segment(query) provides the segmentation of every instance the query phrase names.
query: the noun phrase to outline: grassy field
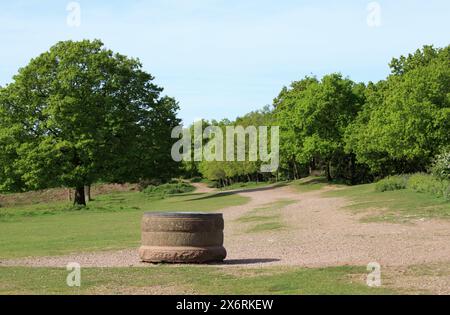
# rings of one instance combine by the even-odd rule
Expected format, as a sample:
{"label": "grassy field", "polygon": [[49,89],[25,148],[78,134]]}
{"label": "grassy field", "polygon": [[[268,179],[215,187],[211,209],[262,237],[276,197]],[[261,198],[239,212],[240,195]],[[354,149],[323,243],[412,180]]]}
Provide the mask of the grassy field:
{"label": "grassy field", "polygon": [[285,267],[281,268],[249,269],[226,268],[191,266],[182,267],[166,266],[158,266],[146,268],[86,268],[81,270],[81,288],[71,288],[66,285],[66,278],[68,273],[65,269],[33,268],[12,268],[0,267],[0,294],[150,294],[160,293],[175,294],[272,294],[394,294],[393,290],[381,288],[370,288],[364,284],[366,271],[363,267],[337,267],[318,269],[292,268]]}
{"label": "grassy field", "polygon": [[[203,266],[161,266],[142,268],[82,268],[82,288],[69,288],[66,284],[67,270],[59,268],[0,267],[0,294],[224,294],[394,294],[404,292],[405,283],[396,284],[399,273],[394,273],[390,279],[388,273],[386,279],[391,282],[378,289],[370,288],[365,285],[366,268],[349,266],[324,268],[276,267],[254,268]],[[140,192],[118,192],[99,196],[84,209],[73,208],[66,202],[56,202],[0,208],[0,259],[59,255],[77,252],[110,250],[137,247],[140,241],[140,221],[144,211],[213,211],[229,206],[245,204],[249,199],[233,194],[202,194],[190,193],[162,199],[154,198]],[[364,220],[402,222],[422,218],[450,218],[450,203],[435,197],[406,190],[378,193],[372,185],[350,186],[333,186],[339,189],[322,193],[324,197],[345,197],[351,201],[350,210],[367,214]],[[279,209],[291,205],[292,201],[287,199],[271,203],[250,211],[245,215],[237,219],[236,223],[243,224],[247,233],[261,233],[285,228]],[[328,184],[318,177],[290,183],[300,192],[318,191]],[[407,277],[429,281],[430,276],[443,278],[442,274],[423,276],[421,266],[418,270],[408,270]],[[443,271],[444,276],[449,274],[448,268]],[[420,282],[415,290],[422,287]]]}
{"label": "grassy field", "polygon": [[75,209],[65,202],[60,202],[4,208],[0,208],[0,259],[30,256],[42,256],[66,254],[79,251],[89,251],[119,249],[138,246],[140,239],[140,221],[144,212],[151,211],[214,211],[229,206],[244,204],[249,199],[237,195],[189,194],[181,195],[164,199],[153,199],[140,192],[127,192],[99,196],[84,209]]}
{"label": "grassy field", "polygon": [[347,198],[351,201],[351,205],[346,208],[356,212],[365,213],[364,221],[381,221],[396,222],[400,223],[423,218],[450,219],[450,202],[446,201],[442,198],[440,198],[424,193],[415,192],[407,189],[395,191],[379,192],[375,191],[375,184],[369,184],[350,187],[341,186],[341,189],[325,192],[323,196],[334,197],[343,197]]}

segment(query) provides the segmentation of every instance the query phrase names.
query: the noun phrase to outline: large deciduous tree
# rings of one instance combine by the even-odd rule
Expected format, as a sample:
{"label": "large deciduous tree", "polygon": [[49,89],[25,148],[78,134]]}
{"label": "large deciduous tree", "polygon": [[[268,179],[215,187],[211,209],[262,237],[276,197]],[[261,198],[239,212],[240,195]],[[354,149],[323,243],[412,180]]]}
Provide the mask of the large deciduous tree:
{"label": "large deciduous tree", "polygon": [[75,188],[75,204],[85,205],[84,186],[99,180],[122,182],[154,177],[168,177],[177,166],[170,157],[172,141],[170,134],[172,128],[179,124],[176,114],[178,106],[174,99],[160,96],[163,89],[152,83],[154,77],[143,71],[140,61],[115,53],[105,48],[102,42],[85,40],[80,42],[67,41],[58,43],[47,52],[34,59],[15,76],[13,82],[0,90],[0,190],[40,189],[62,185]]}
{"label": "large deciduous tree", "polygon": [[[342,77],[339,73],[323,76],[321,82],[314,78],[306,78],[291,85],[291,89],[284,89],[277,100],[275,100],[276,114],[282,133],[281,137],[282,141],[281,149],[284,156],[293,161],[295,167],[296,161],[302,165],[310,165],[312,170],[317,162],[321,162],[324,166],[329,180],[332,180],[331,167],[333,161],[338,161],[337,165],[343,160],[347,160],[344,153],[344,135],[347,127],[356,117],[364,102],[363,93],[365,88],[363,84],[356,84],[352,81]],[[352,161],[352,157],[348,156],[348,160]],[[351,174],[352,179],[354,174]]]}
{"label": "large deciduous tree", "polygon": [[442,49],[436,49],[430,46],[425,46],[422,50],[418,50],[413,54],[395,59],[391,62],[392,73],[387,79],[376,84],[371,84],[367,90],[367,101],[363,110],[349,129],[346,137],[347,141],[347,147],[356,152],[358,160],[369,165],[373,172],[381,176],[398,173],[425,171],[432,161],[434,156],[450,143],[450,45]]}

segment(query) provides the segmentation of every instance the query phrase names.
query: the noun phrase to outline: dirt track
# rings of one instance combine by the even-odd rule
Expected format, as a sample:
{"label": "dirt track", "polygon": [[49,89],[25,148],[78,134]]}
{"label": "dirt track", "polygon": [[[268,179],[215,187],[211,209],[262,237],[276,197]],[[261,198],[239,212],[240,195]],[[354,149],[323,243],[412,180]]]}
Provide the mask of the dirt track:
{"label": "dirt track", "polygon": [[[228,258],[225,266],[244,265],[289,265],[311,267],[318,267],[344,265],[366,265],[371,262],[377,262],[384,266],[401,266],[432,263],[450,263],[450,223],[433,220],[406,225],[387,223],[361,223],[358,216],[342,209],[347,203],[346,199],[336,198],[323,198],[320,191],[299,194],[289,187],[255,189],[238,193],[251,199],[250,203],[223,209],[226,224],[225,235]],[[135,248],[119,251],[79,254],[59,257],[34,258],[9,261],[5,261],[0,265],[55,266],[64,267],[68,261],[76,261],[85,266],[140,266]],[[280,200],[290,200],[294,203],[277,210],[286,227],[280,230],[255,233],[247,233],[248,223],[242,223],[236,220],[254,209],[269,205]],[[206,192],[206,187],[201,192]]]}
{"label": "dirt track", "polygon": [[[412,224],[374,223],[362,223],[359,217],[342,208],[349,202],[342,198],[324,198],[321,191],[298,193],[290,187],[271,187],[238,192],[225,192],[239,194],[250,198],[250,202],[244,205],[222,209],[226,223],[225,234],[225,246],[228,252],[228,258],[224,264],[216,265],[230,268],[234,266],[244,267],[289,266],[318,267],[349,265],[366,265],[371,262],[377,262],[384,268],[400,270],[413,265],[437,264],[443,266],[450,266],[450,223],[436,220],[419,221]],[[135,248],[117,251],[85,253],[56,257],[33,258],[3,261],[0,266],[64,267],[70,262],[78,262],[84,267],[145,267],[150,266],[140,262]],[[280,201],[291,201],[289,205],[271,210],[272,214],[277,213],[285,227],[280,230],[248,233],[249,223],[243,223],[238,219],[261,207],[266,207]],[[430,287],[436,292],[450,294],[450,277],[440,276],[421,284]],[[199,193],[212,192],[207,187],[197,184]]]}

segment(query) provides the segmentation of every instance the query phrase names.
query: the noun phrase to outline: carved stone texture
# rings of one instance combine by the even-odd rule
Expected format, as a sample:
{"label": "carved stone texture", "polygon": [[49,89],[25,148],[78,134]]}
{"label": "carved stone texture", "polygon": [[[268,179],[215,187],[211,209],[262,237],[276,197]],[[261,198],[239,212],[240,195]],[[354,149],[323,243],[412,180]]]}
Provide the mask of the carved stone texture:
{"label": "carved stone texture", "polygon": [[223,214],[183,213],[184,212],[170,213],[153,213],[149,212],[144,214],[142,221],[142,245],[139,250],[139,254],[142,261],[153,263],[197,263],[220,262],[226,258],[226,251],[223,245],[224,236],[223,232],[224,226]]}

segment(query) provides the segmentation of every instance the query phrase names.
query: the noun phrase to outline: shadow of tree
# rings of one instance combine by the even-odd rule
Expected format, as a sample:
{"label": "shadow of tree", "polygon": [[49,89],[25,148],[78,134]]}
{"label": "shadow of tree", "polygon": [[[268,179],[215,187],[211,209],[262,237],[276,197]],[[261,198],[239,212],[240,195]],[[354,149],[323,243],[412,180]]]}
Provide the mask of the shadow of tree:
{"label": "shadow of tree", "polygon": [[327,184],[329,183],[327,179],[323,177],[318,177],[316,178],[309,179],[304,181],[296,184],[299,186],[304,186],[318,184]]}
{"label": "shadow of tree", "polygon": [[278,184],[273,185],[266,187],[257,188],[245,189],[241,189],[229,191],[221,192],[216,193],[207,195],[199,198],[193,198],[189,200],[201,200],[214,198],[233,195],[241,193],[255,192],[266,191],[274,190],[274,189],[286,186],[286,184],[284,183],[280,183]]}

